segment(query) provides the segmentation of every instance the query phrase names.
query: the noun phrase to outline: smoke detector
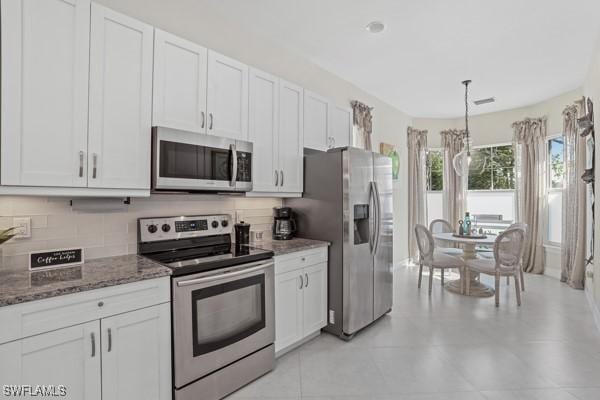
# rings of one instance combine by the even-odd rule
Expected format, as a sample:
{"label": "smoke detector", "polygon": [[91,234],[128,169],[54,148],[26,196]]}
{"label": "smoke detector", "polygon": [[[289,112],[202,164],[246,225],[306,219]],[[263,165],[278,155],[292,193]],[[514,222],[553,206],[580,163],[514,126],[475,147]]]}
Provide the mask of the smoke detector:
{"label": "smoke detector", "polygon": [[490,97],[488,98],[476,100],[475,99],[474,104],[479,106],[482,105],[495,102],[495,97]]}

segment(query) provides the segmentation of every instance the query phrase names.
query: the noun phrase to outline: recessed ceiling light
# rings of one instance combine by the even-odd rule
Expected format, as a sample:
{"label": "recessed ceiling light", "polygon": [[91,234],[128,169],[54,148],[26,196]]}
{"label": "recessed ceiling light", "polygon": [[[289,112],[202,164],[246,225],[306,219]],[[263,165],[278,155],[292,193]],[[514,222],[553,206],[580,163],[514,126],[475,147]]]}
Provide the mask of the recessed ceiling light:
{"label": "recessed ceiling light", "polygon": [[368,32],[373,33],[378,33],[382,32],[385,28],[385,26],[383,22],[379,21],[373,21],[368,24],[367,24],[365,28]]}

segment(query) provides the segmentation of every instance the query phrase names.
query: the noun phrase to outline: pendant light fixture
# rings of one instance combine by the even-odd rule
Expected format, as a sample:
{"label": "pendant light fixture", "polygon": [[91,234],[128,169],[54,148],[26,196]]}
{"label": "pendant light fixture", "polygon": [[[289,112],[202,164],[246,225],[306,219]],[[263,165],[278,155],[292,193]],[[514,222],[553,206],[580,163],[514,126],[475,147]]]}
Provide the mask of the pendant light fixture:
{"label": "pendant light fixture", "polygon": [[465,163],[467,167],[471,162],[471,152],[470,154],[471,141],[468,121],[468,87],[472,80],[466,80],[461,83],[465,86],[465,130],[463,136],[464,147],[453,159],[453,166],[458,176],[463,176],[466,170]]}

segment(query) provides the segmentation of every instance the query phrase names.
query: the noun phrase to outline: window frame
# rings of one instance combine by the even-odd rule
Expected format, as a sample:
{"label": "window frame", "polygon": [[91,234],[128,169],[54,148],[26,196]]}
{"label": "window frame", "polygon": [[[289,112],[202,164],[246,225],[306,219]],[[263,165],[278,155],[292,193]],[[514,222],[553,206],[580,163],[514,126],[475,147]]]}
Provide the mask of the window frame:
{"label": "window frame", "polygon": [[[491,183],[492,189],[470,189],[469,190],[467,186],[467,192],[473,192],[477,193],[478,192],[482,193],[493,192],[515,192],[516,188],[510,189],[493,189],[493,170],[492,169]],[[511,146],[514,148],[514,142],[503,142],[501,143],[497,143],[489,145],[485,145],[471,146],[471,149],[494,148],[497,147]],[[516,168],[516,154],[514,155],[515,163],[515,170]],[[516,186],[516,180],[515,183]],[[468,176],[467,179],[468,181]]]}
{"label": "window frame", "polygon": [[[547,157],[546,164],[546,179],[547,193],[544,206],[545,209],[543,246],[561,249],[562,243],[549,240],[549,200],[550,194],[560,193],[561,197],[561,202],[564,198],[564,175],[563,178],[563,185],[559,188],[552,188],[551,163],[550,151],[549,146],[551,141],[558,138],[563,138],[563,165],[565,160],[564,143],[564,133],[556,133],[551,135],[547,135],[546,140]],[[561,235],[562,233],[562,223],[561,225]],[[561,213],[561,220],[562,218],[562,211]]]}
{"label": "window frame", "polygon": [[426,173],[427,171],[426,178],[426,193],[443,193],[444,183],[444,171],[445,165],[442,166],[442,190],[430,190],[431,185],[430,184],[430,180],[431,176],[430,171],[428,164],[429,160],[428,158],[430,152],[439,152],[442,158],[442,164],[444,161],[444,149],[440,147],[435,148],[427,148],[426,157]]}

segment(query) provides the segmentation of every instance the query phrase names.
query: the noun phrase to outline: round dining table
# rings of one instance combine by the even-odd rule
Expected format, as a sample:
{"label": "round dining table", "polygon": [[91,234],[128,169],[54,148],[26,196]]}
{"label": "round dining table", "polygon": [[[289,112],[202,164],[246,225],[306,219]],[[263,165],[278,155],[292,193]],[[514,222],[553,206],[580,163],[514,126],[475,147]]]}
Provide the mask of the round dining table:
{"label": "round dining table", "polygon": [[[453,233],[434,233],[433,237],[439,241],[449,242],[460,246],[463,250],[462,259],[466,261],[479,258],[476,249],[477,246],[489,246],[493,245],[497,235],[487,234],[485,238],[479,237],[473,237],[457,236]],[[494,295],[494,289],[491,287],[480,282],[479,273],[470,272],[470,289],[469,296],[480,297],[489,297]],[[465,281],[464,271],[460,270],[460,279],[450,281],[445,284],[445,288],[450,291],[456,293],[466,295],[465,290],[466,286]]]}

